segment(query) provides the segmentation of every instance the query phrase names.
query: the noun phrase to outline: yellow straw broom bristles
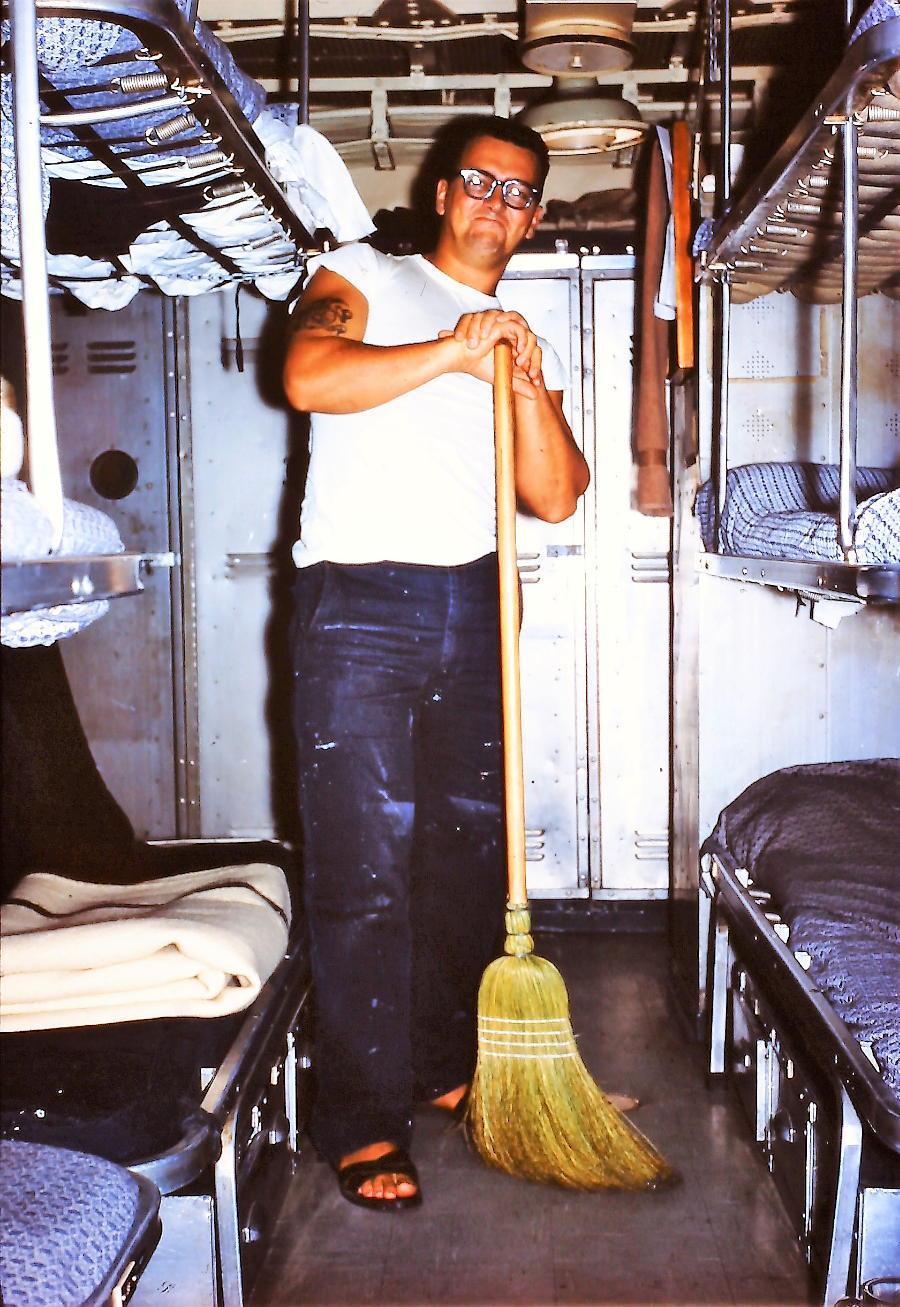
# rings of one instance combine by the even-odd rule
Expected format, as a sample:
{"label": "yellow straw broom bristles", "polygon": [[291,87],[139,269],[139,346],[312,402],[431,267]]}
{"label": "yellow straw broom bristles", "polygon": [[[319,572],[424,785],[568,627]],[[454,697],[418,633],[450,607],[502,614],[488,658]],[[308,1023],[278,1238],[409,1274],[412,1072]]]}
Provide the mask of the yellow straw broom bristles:
{"label": "yellow straw broom bristles", "polygon": [[675,1176],[656,1149],[613,1105],[592,1080],[576,1048],[565,985],[553,964],[534,955],[526,892],[524,799],[519,660],[519,597],[515,534],[515,485],[511,349],[501,342],[494,351],[494,398],[504,756],[509,904],[506,920],[506,956],[491,963],[483,976],[478,999],[478,1058],[468,1100],[467,1127],[473,1143],[489,1165],[527,1179],[579,1189],[652,1189],[672,1180]]}
{"label": "yellow straw broom bristles", "polygon": [[[618,1111],[592,1079],[577,1050],[570,1020],[568,999],[563,979],[552,963],[529,952],[502,957],[489,965],[482,979],[478,1009],[478,1060],[468,1099],[467,1128],[473,1143],[487,1164],[526,1179],[578,1189],[652,1189],[674,1180],[674,1174],[652,1144]],[[529,940],[527,909],[511,908],[507,915],[508,946],[519,948]]]}

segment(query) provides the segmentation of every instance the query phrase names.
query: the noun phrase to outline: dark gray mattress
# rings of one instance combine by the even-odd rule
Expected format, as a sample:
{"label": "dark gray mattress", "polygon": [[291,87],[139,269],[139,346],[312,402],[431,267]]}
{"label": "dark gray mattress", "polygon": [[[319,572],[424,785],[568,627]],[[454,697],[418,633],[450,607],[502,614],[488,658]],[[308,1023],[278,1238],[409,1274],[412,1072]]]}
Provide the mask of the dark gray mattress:
{"label": "dark gray mattress", "polygon": [[861,1043],[869,1045],[884,1079],[900,1105],[900,758],[804,765],[782,769],[756,781],[723,810],[702,851],[717,854],[729,867],[747,869],[755,884],[769,891],[783,919],[790,925],[790,949],[810,955],[810,972],[845,1023]]}

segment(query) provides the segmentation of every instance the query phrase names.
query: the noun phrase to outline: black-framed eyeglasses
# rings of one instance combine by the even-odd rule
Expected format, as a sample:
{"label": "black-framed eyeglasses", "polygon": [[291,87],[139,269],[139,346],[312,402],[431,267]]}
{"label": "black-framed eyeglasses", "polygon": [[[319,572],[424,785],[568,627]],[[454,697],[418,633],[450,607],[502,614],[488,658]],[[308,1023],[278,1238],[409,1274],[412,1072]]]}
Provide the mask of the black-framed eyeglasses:
{"label": "black-framed eyeglasses", "polygon": [[515,210],[527,210],[539,199],[540,191],[528,183],[517,179],[508,179],[502,182],[491,174],[483,170],[472,168],[464,168],[459,171],[465,193],[472,199],[487,200],[492,196],[496,188],[499,187],[503,203],[508,207]]}

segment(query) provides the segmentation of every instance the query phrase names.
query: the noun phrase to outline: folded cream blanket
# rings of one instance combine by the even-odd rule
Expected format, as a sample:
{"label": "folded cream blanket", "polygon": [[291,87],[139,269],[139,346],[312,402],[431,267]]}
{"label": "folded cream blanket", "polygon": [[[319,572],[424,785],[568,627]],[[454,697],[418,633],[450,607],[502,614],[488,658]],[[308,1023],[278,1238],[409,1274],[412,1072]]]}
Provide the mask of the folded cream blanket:
{"label": "folded cream blanket", "polygon": [[284,873],[277,867],[257,864],[177,875],[128,886],[92,885],[41,872],[25,876],[0,910],[0,1031],[18,1031],[176,1016],[220,1016],[249,1006],[284,954],[290,921],[290,901]]}

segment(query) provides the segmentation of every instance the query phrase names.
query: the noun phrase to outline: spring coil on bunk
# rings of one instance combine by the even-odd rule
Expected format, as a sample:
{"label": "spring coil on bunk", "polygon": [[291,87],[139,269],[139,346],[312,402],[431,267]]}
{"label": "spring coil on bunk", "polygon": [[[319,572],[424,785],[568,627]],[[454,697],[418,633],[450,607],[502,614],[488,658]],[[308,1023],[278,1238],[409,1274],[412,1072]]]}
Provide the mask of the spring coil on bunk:
{"label": "spring coil on bunk", "polygon": [[147,91],[169,90],[169,82],[165,73],[150,73],[128,74],[114,79],[112,84],[120,91],[126,93],[135,93]]}
{"label": "spring coil on bunk", "polygon": [[160,124],[150,127],[145,134],[147,141],[152,144],[160,144],[171,140],[175,137],[188,131],[196,129],[200,125],[192,113],[185,112]]}
{"label": "spring coil on bunk", "polygon": [[873,103],[869,105],[865,112],[865,120],[869,122],[887,122],[900,121],[900,108],[885,105],[881,105]]}
{"label": "spring coil on bunk", "polygon": [[186,156],[185,163],[189,168],[198,170],[206,167],[217,166],[232,162],[232,157],[219,150],[213,150],[200,154]]}
{"label": "spring coil on bunk", "polygon": [[245,182],[236,178],[224,181],[213,183],[203,189],[203,197],[209,202],[240,194],[247,189]]}

